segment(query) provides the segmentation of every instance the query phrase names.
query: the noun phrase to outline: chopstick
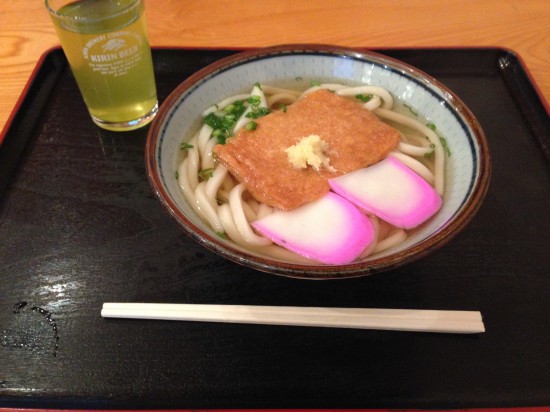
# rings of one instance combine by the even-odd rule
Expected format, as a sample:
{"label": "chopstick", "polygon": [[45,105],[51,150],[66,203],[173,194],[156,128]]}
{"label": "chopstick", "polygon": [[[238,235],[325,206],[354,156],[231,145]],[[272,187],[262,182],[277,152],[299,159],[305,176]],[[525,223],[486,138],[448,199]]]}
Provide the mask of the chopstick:
{"label": "chopstick", "polygon": [[428,310],[348,308],[272,306],[228,305],[140,303],[120,303],[108,302],[103,304],[101,316],[105,318],[121,318],[167,320],[214,322],[277,325],[388,330],[404,331],[471,334],[484,332],[485,330],[480,311],[450,311]]}

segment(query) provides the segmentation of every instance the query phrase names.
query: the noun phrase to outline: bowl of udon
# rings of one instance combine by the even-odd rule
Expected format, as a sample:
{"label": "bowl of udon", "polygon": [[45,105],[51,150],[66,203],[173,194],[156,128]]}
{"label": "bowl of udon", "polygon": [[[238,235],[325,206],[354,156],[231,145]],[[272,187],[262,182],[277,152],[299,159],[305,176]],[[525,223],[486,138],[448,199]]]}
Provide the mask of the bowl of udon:
{"label": "bowl of udon", "polygon": [[471,221],[484,199],[490,181],[491,163],[487,141],[477,119],[456,94],[433,77],[401,61],[374,52],[322,45],[284,45],[238,52],[209,65],[184,80],[162,104],[148,134],[146,146],[146,170],[153,191],[177,226],[201,245],[231,261],[262,272],[303,279],[332,279],[357,277],[393,269],[424,257],[447,243]]}

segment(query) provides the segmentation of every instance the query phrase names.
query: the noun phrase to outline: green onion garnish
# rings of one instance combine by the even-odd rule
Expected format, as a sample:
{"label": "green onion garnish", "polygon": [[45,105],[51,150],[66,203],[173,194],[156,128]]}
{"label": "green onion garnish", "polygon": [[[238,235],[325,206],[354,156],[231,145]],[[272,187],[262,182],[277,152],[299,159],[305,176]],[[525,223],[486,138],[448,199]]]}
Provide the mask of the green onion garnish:
{"label": "green onion garnish", "polygon": [[246,130],[251,131],[256,130],[257,126],[257,123],[253,121],[252,121],[250,122],[249,122],[244,126]]}
{"label": "green onion garnish", "polygon": [[368,94],[366,95],[362,94],[359,94],[355,95],[356,100],[357,99],[360,100],[365,103],[371,100],[374,96],[373,94]]}
{"label": "green onion garnish", "polygon": [[184,142],[180,144],[180,150],[188,150],[194,147],[193,145],[186,142]]}
{"label": "green onion garnish", "polygon": [[212,168],[205,168],[207,169],[203,169],[198,172],[198,175],[201,180],[207,180],[213,176],[213,173],[214,169]]}

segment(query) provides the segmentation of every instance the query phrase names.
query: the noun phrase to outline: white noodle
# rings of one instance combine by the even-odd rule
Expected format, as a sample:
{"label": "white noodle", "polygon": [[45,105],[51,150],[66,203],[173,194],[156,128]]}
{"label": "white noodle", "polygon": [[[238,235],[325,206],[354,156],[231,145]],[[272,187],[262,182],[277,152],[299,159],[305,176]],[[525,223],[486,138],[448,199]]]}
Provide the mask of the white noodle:
{"label": "white noodle", "polygon": [[338,84],[319,84],[321,85],[316,85],[309,88],[304,91],[300,96],[300,98],[301,98],[312,92],[322,89],[327,90],[334,91],[346,88],[348,88],[349,87],[344,85]]}
{"label": "white noodle", "polygon": [[393,98],[390,93],[386,90],[380,87],[372,86],[360,86],[358,87],[354,87],[344,88],[336,91],[336,94],[342,96],[354,96],[360,94],[366,95],[371,94],[380,97],[383,101],[382,108],[387,109],[391,109],[393,106]]}
{"label": "white noodle", "polygon": [[269,107],[271,107],[277,104],[282,104],[280,103],[286,104],[288,105],[293,103],[297,100],[297,96],[295,95],[284,93],[277,93],[279,94],[272,95],[267,98],[267,102]]}
{"label": "white noodle", "polygon": [[197,146],[197,139],[196,137],[189,142],[193,146],[187,150],[186,165],[187,166],[185,170],[181,171],[180,176],[182,173],[187,176],[189,184],[188,186],[193,192],[198,183],[198,173],[200,165],[200,161],[199,154]]}
{"label": "white noodle", "polygon": [[264,203],[260,203],[257,213],[256,219],[260,219],[272,213],[273,213],[273,208],[268,205]]}
{"label": "white noodle", "polygon": [[231,240],[240,245],[245,247],[249,246],[248,244],[241,235],[236,226],[233,217],[230,206],[227,203],[220,206],[218,210],[219,217],[225,232]]}
{"label": "white noodle", "polygon": [[212,154],[213,147],[218,143],[216,139],[210,139],[206,145],[205,147],[205,151],[206,152],[202,153],[202,159],[201,168],[202,170],[207,169],[211,169],[215,167],[215,162],[213,157]]}
{"label": "white noodle", "polygon": [[372,99],[367,102],[363,104],[363,107],[370,111],[372,111],[382,106],[382,99],[378,96],[374,96]]}
{"label": "white noodle", "polygon": [[427,147],[421,147],[414,145],[402,142],[401,141],[398,145],[398,149],[403,153],[413,156],[425,156],[429,154],[432,150],[431,148]]}
{"label": "white noodle", "polygon": [[435,181],[435,177],[431,171],[423,164],[417,160],[412,157],[402,153],[393,151],[388,154],[400,160],[404,164],[426,180],[429,184],[433,186]]}
{"label": "white noodle", "polygon": [[245,213],[243,208],[242,195],[245,189],[245,184],[241,183],[233,188],[229,196],[229,203],[235,224],[240,234],[247,243],[251,245],[262,246],[270,244],[271,240],[259,235],[255,234],[245,216]]}
{"label": "white noodle", "polygon": [[428,138],[424,135],[423,135],[416,130],[412,130],[408,129],[407,132],[402,134],[403,141],[410,144],[422,147],[426,147],[430,146],[431,143]]}
{"label": "white noodle", "polygon": [[206,146],[210,140],[212,134],[213,128],[206,124],[204,124],[200,130],[198,134],[198,139],[197,144],[200,155],[203,156],[207,153],[205,149]]}
{"label": "white noodle", "polygon": [[256,249],[259,253],[261,253],[284,261],[303,264],[311,264],[312,260],[290,251],[274,244]]}
{"label": "white noodle", "polygon": [[266,95],[287,94],[293,95],[296,99],[302,93],[300,92],[295,90],[277,87],[276,87],[269,85],[261,84],[261,88],[264,92]]}
{"label": "white noodle", "polygon": [[207,197],[211,203],[217,203],[216,195],[224,182],[228,173],[227,169],[222,165],[217,165],[214,170],[211,177],[207,180],[206,184],[205,193]]}
{"label": "white noodle", "polygon": [[217,205],[211,203],[208,198],[205,191],[206,184],[207,183],[203,181],[196,186],[194,193],[195,197],[197,206],[201,211],[208,222],[216,232],[223,232],[223,228],[219,219],[217,209]]}
{"label": "white noodle", "polygon": [[251,206],[250,202],[242,201],[242,198],[241,200],[241,206],[243,210],[246,220],[249,222],[256,220],[256,213],[255,209]]}
{"label": "white noodle", "polygon": [[190,175],[188,172],[188,166],[189,158],[186,158],[180,165],[178,171],[178,182],[179,186],[190,205],[195,205],[196,203],[194,195],[194,188],[191,184],[189,180]]}
{"label": "white noodle", "polygon": [[392,234],[386,237],[382,240],[378,242],[372,253],[375,254],[397,245],[405,241],[407,237],[407,233],[402,229],[398,229]]}
{"label": "white noodle", "polygon": [[444,164],[445,160],[444,158],[445,154],[439,138],[434,131],[421,123],[402,114],[380,108],[375,111],[376,114],[385,119],[394,121],[412,128],[426,135],[430,141],[434,146],[435,183],[434,183],[436,191],[442,196],[444,192]]}

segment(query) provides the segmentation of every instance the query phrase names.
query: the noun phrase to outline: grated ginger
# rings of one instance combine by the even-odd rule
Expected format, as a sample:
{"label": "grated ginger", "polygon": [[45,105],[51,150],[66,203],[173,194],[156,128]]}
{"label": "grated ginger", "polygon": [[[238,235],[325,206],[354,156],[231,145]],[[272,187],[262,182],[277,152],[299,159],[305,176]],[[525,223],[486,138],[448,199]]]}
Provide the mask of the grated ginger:
{"label": "grated ginger", "polygon": [[330,158],[325,154],[328,150],[328,143],[324,141],[317,135],[310,135],[303,138],[296,144],[285,149],[285,153],[287,153],[288,159],[294,168],[300,169],[304,169],[308,167],[308,165],[319,171],[321,167],[325,167],[330,171],[334,171],[334,169],[330,164]]}

